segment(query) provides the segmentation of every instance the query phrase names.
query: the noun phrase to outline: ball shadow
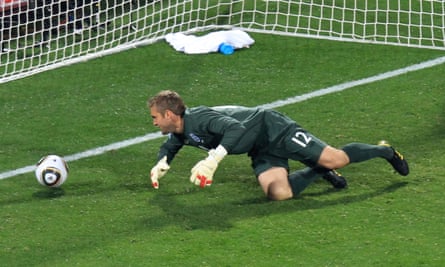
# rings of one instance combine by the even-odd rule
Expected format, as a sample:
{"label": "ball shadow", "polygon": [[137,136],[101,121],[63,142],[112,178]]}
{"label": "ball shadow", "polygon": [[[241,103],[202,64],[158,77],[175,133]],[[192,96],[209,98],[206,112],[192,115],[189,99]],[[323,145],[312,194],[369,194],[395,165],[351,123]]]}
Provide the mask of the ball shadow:
{"label": "ball shadow", "polygon": [[48,188],[44,188],[39,191],[37,191],[32,194],[33,198],[42,199],[53,199],[61,197],[65,195],[65,191],[62,187],[54,188],[46,187]]}

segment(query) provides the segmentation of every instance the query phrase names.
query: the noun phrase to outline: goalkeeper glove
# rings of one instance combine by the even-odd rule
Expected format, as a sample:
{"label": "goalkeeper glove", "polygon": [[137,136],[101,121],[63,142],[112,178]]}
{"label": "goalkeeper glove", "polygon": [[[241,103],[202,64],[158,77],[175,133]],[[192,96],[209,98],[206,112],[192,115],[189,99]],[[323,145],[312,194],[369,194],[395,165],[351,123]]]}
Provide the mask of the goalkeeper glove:
{"label": "goalkeeper glove", "polygon": [[200,161],[192,168],[191,173],[190,181],[196,185],[198,185],[202,188],[206,186],[210,186],[213,180],[213,176],[217,168],[220,161],[227,155],[227,151],[223,146],[219,145],[216,149],[213,149],[208,152],[208,157],[205,159]]}
{"label": "goalkeeper glove", "polygon": [[170,168],[170,167],[167,162],[167,156],[165,156],[160,160],[159,160],[157,164],[151,169],[151,179],[153,188],[157,189],[159,188],[159,184],[158,179],[159,179],[165,175]]}

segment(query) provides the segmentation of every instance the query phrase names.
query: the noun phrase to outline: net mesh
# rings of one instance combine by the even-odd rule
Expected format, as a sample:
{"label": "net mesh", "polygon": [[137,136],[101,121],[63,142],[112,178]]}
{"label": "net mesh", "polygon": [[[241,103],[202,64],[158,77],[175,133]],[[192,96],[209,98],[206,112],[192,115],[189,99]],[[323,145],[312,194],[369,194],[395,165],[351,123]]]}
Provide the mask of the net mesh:
{"label": "net mesh", "polygon": [[314,38],[396,45],[445,50],[445,1],[441,0],[266,0],[259,1],[175,0],[152,1],[144,0],[19,0],[0,0],[1,47],[0,82],[4,82],[47,70],[132,48],[141,45],[146,45],[162,39],[166,34],[174,32],[194,32],[236,27],[246,31]]}

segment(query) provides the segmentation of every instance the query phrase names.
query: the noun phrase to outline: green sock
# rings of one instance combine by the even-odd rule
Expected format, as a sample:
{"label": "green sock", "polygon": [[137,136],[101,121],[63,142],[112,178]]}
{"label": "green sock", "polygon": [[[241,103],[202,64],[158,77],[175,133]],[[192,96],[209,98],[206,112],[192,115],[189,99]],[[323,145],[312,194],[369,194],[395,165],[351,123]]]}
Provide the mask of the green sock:
{"label": "green sock", "polygon": [[290,174],[289,173],[288,179],[293,193],[293,197],[295,197],[299,194],[313,182],[318,179],[321,175],[317,171],[312,168],[307,167],[301,170],[296,171]]}
{"label": "green sock", "polygon": [[341,149],[347,154],[349,158],[351,163],[356,162],[360,162],[368,160],[377,157],[381,157],[387,159],[391,159],[394,154],[393,149],[390,147],[378,145],[374,145],[359,143],[349,143]]}

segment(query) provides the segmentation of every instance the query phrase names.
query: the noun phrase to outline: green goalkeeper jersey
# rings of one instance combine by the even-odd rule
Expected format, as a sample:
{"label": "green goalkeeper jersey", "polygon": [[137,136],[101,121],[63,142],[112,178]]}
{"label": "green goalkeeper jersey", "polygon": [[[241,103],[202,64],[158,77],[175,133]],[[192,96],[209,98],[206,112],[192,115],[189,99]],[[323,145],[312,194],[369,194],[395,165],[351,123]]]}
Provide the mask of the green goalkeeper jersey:
{"label": "green goalkeeper jersey", "polygon": [[276,147],[276,144],[280,142],[288,132],[289,129],[294,129],[299,127],[296,123],[289,118],[273,110],[258,108],[251,108],[239,106],[226,106],[212,107],[198,106],[200,107],[187,108],[183,116],[184,122],[183,134],[170,133],[167,139],[161,147],[157,158],[160,159],[166,155],[169,163],[184,145],[188,145],[201,148],[207,150],[215,148],[220,144],[227,150],[229,154],[239,154],[248,153],[255,149],[260,149],[266,147]]}

